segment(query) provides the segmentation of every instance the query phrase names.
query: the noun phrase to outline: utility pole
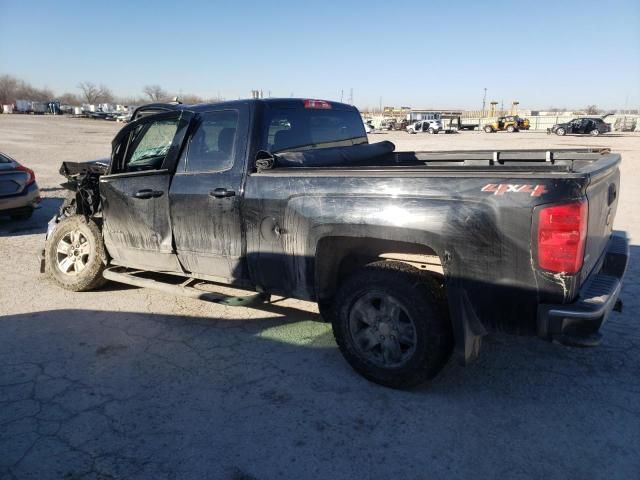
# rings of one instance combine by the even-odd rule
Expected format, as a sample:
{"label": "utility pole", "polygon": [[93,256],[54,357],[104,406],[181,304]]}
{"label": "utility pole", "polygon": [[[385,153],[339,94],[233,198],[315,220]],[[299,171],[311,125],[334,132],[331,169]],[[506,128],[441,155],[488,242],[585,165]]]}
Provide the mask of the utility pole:
{"label": "utility pole", "polygon": [[340,98],[340,102],[343,103],[344,103],[343,101],[344,91],[345,90],[341,89]]}
{"label": "utility pole", "polygon": [[353,88],[350,89],[349,104],[352,105],[353,105]]}
{"label": "utility pole", "polygon": [[379,100],[379,113],[382,114],[382,98],[380,95]]}
{"label": "utility pole", "polygon": [[486,103],[487,89],[485,86],[484,90],[484,94],[482,104],[482,117],[486,116],[485,115],[486,107]]}

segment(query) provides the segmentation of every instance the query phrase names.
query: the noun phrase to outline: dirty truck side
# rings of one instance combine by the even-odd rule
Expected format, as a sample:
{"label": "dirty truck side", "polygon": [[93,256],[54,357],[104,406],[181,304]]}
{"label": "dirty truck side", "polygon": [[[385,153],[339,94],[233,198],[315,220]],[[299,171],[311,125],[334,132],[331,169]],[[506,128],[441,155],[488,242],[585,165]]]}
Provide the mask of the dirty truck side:
{"label": "dirty truck side", "polygon": [[[628,259],[628,242],[622,233],[612,231],[620,185],[619,156],[608,151],[396,152],[389,141],[369,145],[359,113],[352,106],[316,100],[268,99],[193,106],[159,105],[143,106],[113,140],[112,157],[106,162],[64,164],[61,170],[74,194],[50,223],[44,255],[47,270],[61,286],[75,291],[96,288],[105,278],[234,305],[266,300],[273,294],[318,302],[321,316],[331,323],[340,350],[353,368],[372,381],[393,387],[412,386],[436,375],[454,350],[464,363],[477,356],[483,336],[496,330],[538,336],[571,345],[588,346],[598,344],[600,327],[612,310],[621,306],[618,296]],[[229,298],[202,285],[229,284],[257,292],[251,297]]]}

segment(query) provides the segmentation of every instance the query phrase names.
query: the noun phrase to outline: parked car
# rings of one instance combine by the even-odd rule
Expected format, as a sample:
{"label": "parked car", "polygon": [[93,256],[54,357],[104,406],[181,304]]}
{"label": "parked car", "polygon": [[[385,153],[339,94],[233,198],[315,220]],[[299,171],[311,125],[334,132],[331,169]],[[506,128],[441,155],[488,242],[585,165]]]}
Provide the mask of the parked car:
{"label": "parked car", "polygon": [[35,208],[37,208],[40,201],[40,194],[34,172],[6,154],[0,152],[0,215],[7,215],[16,220],[25,220],[31,217]]}
{"label": "parked car", "polygon": [[412,123],[406,127],[406,131],[411,134],[415,134],[419,132],[427,132],[433,134],[439,133],[442,129],[442,124],[440,120],[429,119],[427,120],[422,120]]}
{"label": "parked car", "polygon": [[[112,157],[107,163],[64,163],[61,170],[74,193],[48,225],[42,266],[59,286],[74,291],[92,290],[111,280],[231,305],[267,301],[272,294],[317,302],[323,319],[331,322],[339,349],[352,367],[369,380],[392,387],[408,387],[438,374],[453,350],[464,363],[477,357],[484,335],[496,331],[538,336],[570,345],[592,346],[598,343],[600,327],[615,307],[628,260],[628,242],[623,234],[612,234],[620,182],[620,155],[598,150],[562,151],[395,152],[392,142],[368,143],[360,113],[350,105],[318,100],[286,99],[257,99],[205,105],[153,105],[137,109],[132,122],[123,127],[112,142]],[[229,284],[258,293],[240,298],[202,291],[206,282]]]}
{"label": "parked car", "polygon": [[485,125],[483,130],[487,133],[493,133],[499,131],[506,131],[511,133],[520,131],[521,130],[528,130],[530,127],[530,123],[528,119],[520,117],[516,115],[512,115],[510,116],[506,116],[500,117],[494,122]]}
{"label": "parked car", "polygon": [[602,118],[592,117],[579,117],[568,122],[554,125],[552,128],[547,130],[547,133],[555,133],[556,135],[563,136],[567,134],[587,134],[595,136],[612,131],[611,130],[611,125],[605,122]]}

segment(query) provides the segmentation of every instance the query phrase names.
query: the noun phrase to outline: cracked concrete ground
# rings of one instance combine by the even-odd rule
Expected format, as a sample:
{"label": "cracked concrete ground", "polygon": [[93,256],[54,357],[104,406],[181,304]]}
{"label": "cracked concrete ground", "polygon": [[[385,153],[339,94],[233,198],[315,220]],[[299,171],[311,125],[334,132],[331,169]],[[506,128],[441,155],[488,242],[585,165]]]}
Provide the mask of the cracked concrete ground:
{"label": "cracked concrete ground", "polygon": [[598,349],[571,349],[531,338],[492,335],[486,339],[480,359],[466,368],[451,363],[434,382],[407,393],[371,385],[351,371],[338,352],[328,326],[318,322],[317,311],[312,304],[286,299],[261,309],[225,307],[142,289],[111,285],[97,292],[73,293],[61,290],[39,274],[35,254],[42,245],[44,226],[63,196],[57,170],[62,159],[82,160],[109,154],[109,141],[119,126],[106,122],[61,118],[0,115],[0,148],[34,169],[45,197],[43,207],[29,222],[0,222],[0,479],[126,479],[421,478],[595,478],[638,478],[640,474],[640,262],[640,136],[630,135],[593,138],[547,136],[539,133],[503,134],[464,133],[456,136],[372,135],[372,140],[391,139],[402,149],[534,148],[603,145],[623,153],[621,200],[615,227],[630,232],[634,257],[623,288],[624,314],[614,313],[603,329],[604,341]]}

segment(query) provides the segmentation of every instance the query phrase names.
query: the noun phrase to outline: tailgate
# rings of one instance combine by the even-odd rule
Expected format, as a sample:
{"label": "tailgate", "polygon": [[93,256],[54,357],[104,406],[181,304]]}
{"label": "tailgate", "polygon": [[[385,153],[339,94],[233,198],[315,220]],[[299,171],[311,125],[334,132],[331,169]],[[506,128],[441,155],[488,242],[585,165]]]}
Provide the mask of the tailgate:
{"label": "tailgate", "polygon": [[587,239],[585,247],[584,265],[582,271],[580,282],[582,284],[596,265],[603,254],[612,231],[618,202],[620,181],[620,173],[617,162],[607,168],[593,173],[586,192],[588,203],[588,220]]}

